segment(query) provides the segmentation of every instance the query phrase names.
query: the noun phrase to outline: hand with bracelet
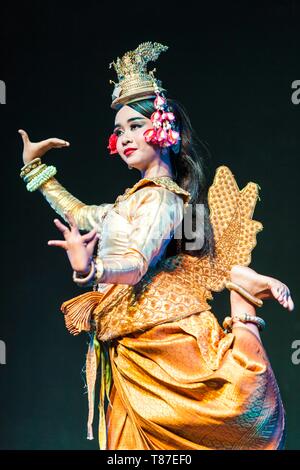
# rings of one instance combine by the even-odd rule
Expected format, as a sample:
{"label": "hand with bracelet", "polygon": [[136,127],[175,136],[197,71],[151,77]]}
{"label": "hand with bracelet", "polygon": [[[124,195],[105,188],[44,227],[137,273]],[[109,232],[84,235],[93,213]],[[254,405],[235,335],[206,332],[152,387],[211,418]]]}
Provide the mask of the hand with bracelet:
{"label": "hand with bracelet", "polygon": [[66,250],[71,265],[74,271],[82,277],[88,276],[91,270],[92,264],[92,259],[95,246],[99,238],[96,228],[85,234],[81,235],[75,221],[74,216],[70,213],[66,213],[66,218],[71,226],[69,228],[57,219],[53,219],[56,226],[64,236],[65,240],[49,240],[47,245],[60,247]]}
{"label": "hand with bracelet", "polygon": [[[71,230],[57,219],[53,219],[56,226],[63,234],[66,240],[50,240],[48,243],[49,246],[58,246],[65,249],[74,272],[73,278],[75,282],[80,281],[76,274],[83,278],[80,284],[84,284],[84,277],[91,273],[92,263],[92,257],[94,248],[98,238],[96,228],[84,235],[80,234],[73,215],[67,212],[65,216],[70,225]],[[50,138],[37,142],[31,142],[26,131],[22,129],[17,130],[23,139],[23,161],[25,166],[22,170],[22,176],[27,184],[27,190],[35,190],[36,188],[29,188],[33,178],[31,176],[33,172],[40,172],[47,166],[41,164],[40,159],[47,151],[53,148],[60,148],[69,147],[70,143],[65,140],[57,138]],[[30,176],[29,180],[26,179],[26,170]],[[47,167],[50,169],[55,167]]]}

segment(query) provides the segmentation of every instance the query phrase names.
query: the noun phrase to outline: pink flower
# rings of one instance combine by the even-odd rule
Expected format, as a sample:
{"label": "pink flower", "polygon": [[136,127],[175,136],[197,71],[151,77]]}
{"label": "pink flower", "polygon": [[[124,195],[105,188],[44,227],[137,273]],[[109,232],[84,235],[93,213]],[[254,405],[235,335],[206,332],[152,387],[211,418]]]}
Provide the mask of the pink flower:
{"label": "pink flower", "polygon": [[179,138],[179,133],[176,131],[172,129],[171,128],[168,132],[168,140],[172,145],[177,143]]}
{"label": "pink flower", "polygon": [[118,152],[116,147],[118,138],[116,134],[114,133],[112,134],[111,134],[109,138],[109,142],[107,147],[110,151],[110,155],[119,153]]}
{"label": "pink flower", "polygon": [[159,128],[157,131],[157,140],[159,144],[160,144],[167,140],[167,133],[163,128]]}
{"label": "pink flower", "polygon": [[158,111],[153,112],[150,118],[152,122],[157,121],[161,121],[162,119],[162,115],[161,111],[158,110]]}
{"label": "pink flower", "polygon": [[144,135],[145,139],[147,143],[151,142],[153,143],[157,143],[157,133],[155,129],[151,128],[147,130],[146,130],[143,135]]}
{"label": "pink flower", "polygon": [[164,106],[166,102],[166,100],[162,97],[159,95],[158,94],[154,101],[154,105],[156,109]]}
{"label": "pink flower", "polygon": [[162,120],[165,120],[170,121],[170,122],[175,120],[175,115],[171,112],[163,112],[162,116],[161,117]]}

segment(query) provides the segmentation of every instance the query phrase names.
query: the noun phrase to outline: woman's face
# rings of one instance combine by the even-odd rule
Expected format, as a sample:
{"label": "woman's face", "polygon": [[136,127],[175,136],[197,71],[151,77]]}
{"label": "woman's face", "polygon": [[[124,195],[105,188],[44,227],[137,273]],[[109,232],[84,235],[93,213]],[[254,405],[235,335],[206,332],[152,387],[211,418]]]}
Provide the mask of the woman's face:
{"label": "woman's face", "polygon": [[117,150],[123,161],[131,167],[133,167],[141,171],[145,171],[149,167],[153,165],[156,161],[160,160],[160,147],[147,143],[143,134],[148,129],[154,128],[153,127],[151,120],[128,106],[126,105],[120,109],[116,115],[114,133],[118,136],[117,145]]}

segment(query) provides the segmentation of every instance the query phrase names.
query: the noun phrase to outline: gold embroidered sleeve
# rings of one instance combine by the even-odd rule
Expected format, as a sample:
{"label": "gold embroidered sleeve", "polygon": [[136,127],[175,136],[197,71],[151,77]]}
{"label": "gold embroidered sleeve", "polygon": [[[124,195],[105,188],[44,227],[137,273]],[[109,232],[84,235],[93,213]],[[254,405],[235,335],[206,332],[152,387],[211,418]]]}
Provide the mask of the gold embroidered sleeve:
{"label": "gold embroidered sleeve", "polygon": [[98,205],[87,205],[82,202],[71,194],[58,182],[56,178],[53,177],[38,188],[50,205],[56,212],[59,215],[66,221],[64,213],[68,211],[72,213],[79,228],[81,230],[89,231],[101,224],[101,218],[104,213],[112,204],[105,203]]}
{"label": "gold embroidered sleeve", "polygon": [[171,238],[176,228],[183,218],[183,198],[162,187],[146,187],[137,191],[127,200],[126,207],[127,217],[131,224],[132,228],[126,251],[122,255],[110,256],[109,259],[103,258],[97,261],[100,263],[99,268],[103,273],[100,282],[112,284],[121,284],[134,285],[139,282],[147,271],[150,263],[154,263],[159,260]]}

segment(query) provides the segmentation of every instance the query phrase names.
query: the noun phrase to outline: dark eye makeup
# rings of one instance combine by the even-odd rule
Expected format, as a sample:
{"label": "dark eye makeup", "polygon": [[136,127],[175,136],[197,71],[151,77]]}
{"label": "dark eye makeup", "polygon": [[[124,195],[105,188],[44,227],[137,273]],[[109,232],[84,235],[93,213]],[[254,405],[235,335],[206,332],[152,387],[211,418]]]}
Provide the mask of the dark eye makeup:
{"label": "dark eye makeup", "polygon": [[[131,130],[136,128],[140,128],[145,124],[143,123],[134,123],[130,125],[130,128]],[[115,134],[118,136],[120,136],[122,131],[121,130],[120,128],[116,128],[114,131],[114,135]]]}

